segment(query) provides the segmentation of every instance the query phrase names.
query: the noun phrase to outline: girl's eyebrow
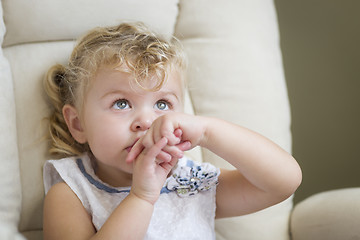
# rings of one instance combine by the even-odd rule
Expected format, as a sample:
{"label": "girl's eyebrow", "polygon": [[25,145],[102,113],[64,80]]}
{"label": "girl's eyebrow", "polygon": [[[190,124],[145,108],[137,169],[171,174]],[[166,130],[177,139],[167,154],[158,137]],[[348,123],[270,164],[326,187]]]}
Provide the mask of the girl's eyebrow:
{"label": "girl's eyebrow", "polygon": [[[133,90],[123,90],[117,89],[105,93],[101,98],[102,99],[103,99],[111,95],[115,95],[119,94],[124,95],[132,94],[133,92]],[[152,93],[160,97],[161,96],[169,96],[167,95],[174,96],[179,102],[180,100],[180,99],[178,95],[177,95],[175,91],[167,90],[160,90],[155,92],[150,92],[148,93]]]}
{"label": "girl's eyebrow", "polygon": [[159,91],[153,93],[159,93],[159,95],[170,95],[174,96],[177,100],[180,100],[177,94],[173,91],[163,91],[159,90]]}
{"label": "girl's eyebrow", "polygon": [[120,90],[114,90],[107,92],[102,96],[101,95],[101,99],[103,99],[111,95],[120,94],[124,95],[128,94],[128,91]]}

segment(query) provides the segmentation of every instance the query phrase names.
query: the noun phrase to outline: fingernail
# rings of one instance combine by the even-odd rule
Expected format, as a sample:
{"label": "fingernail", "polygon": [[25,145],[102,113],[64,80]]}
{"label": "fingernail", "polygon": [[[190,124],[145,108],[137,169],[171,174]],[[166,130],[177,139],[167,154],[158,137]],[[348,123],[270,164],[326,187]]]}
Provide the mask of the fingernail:
{"label": "fingernail", "polygon": [[184,155],[185,154],[181,151],[177,153],[177,157],[180,158],[182,158]]}

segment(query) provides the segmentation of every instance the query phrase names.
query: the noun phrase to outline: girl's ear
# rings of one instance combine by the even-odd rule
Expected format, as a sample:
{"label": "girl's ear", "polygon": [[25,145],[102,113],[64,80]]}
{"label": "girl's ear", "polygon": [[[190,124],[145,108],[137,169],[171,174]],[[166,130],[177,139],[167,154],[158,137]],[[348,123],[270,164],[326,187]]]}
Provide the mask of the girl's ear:
{"label": "girl's ear", "polygon": [[77,142],[81,144],[86,143],[86,137],[85,132],[81,125],[81,123],[78,112],[75,107],[72,106],[68,104],[65,104],[62,110],[63,114],[63,115],[69,130],[72,136]]}

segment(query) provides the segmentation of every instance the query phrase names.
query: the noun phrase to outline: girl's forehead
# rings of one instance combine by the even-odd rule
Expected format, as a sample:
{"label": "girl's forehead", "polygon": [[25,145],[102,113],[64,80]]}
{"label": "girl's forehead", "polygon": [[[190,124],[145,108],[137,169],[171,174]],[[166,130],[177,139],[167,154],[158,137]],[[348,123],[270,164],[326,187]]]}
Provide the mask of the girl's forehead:
{"label": "girl's forehead", "polygon": [[[185,87],[183,76],[178,68],[173,66],[168,66],[164,71],[164,75],[159,76],[155,73],[149,73],[144,77],[140,76],[136,76],[135,72],[129,68],[126,64],[122,64],[119,66],[114,67],[110,66],[103,66],[98,69],[94,77],[99,80],[112,78],[115,80],[124,81],[128,81],[134,88],[139,87],[146,90],[151,90],[155,88],[159,83],[163,81],[163,84],[161,84],[161,87],[173,82],[175,82]],[[146,70],[142,70],[145,72]]]}
{"label": "girl's forehead", "polygon": [[135,77],[128,67],[105,67],[105,66],[98,69],[92,81],[91,88],[97,91],[114,91],[118,88],[127,89],[136,92],[140,94],[145,93],[161,91],[171,91],[176,93],[181,100],[183,96],[184,88],[183,77],[177,69],[173,68],[169,69],[166,73],[165,80],[160,88],[156,90],[151,90],[157,85],[159,81],[158,76],[154,75],[150,75],[145,79],[141,79],[138,84],[135,80]]}

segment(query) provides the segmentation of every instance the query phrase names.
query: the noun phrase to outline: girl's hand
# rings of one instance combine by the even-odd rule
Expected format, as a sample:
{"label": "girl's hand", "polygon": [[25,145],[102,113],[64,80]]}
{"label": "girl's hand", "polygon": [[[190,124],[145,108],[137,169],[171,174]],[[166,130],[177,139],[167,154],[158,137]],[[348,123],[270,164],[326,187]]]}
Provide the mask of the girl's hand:
{"label": "girl's hand", "polygon": [[170,113],[159,117],[155,120],[150,128],[147,132],[133,147],[127,157],[126,162],[132,162],[143,149],[151,147],[162,138],[165,137],[168,141],[167,146],[164,147],[162,152],[159,154],[158,159],[162,162],[169,162],[173,157],[182,158],[183,152],[189,150],[198,145],[201,145],[205,134],[205,121],[203,121],[201,117],[179,113]]}
{"label": "girl's hand", "polygon": [[170,161],[158,163],[156,158],[161,152],[163,148],[167,145],[168,141],[164,136],[157,142],[149,148],[144,148],[134,161],[133,164],[133,181],[131,191],[136,196],[153,204],[157,201],[162,187],[171,169],[175,166],[177,162],[177,158],[172,158]]}

